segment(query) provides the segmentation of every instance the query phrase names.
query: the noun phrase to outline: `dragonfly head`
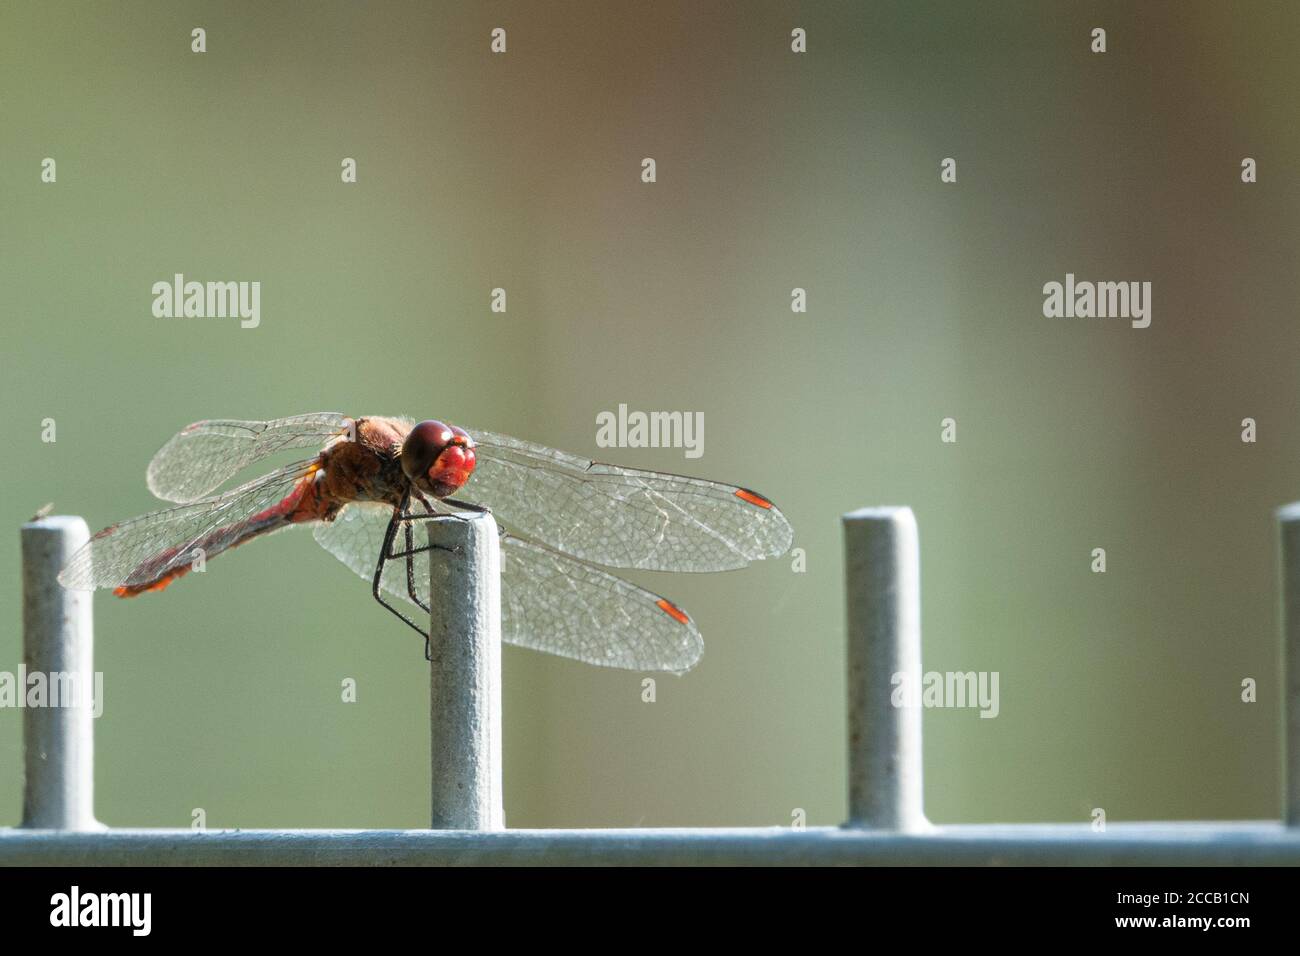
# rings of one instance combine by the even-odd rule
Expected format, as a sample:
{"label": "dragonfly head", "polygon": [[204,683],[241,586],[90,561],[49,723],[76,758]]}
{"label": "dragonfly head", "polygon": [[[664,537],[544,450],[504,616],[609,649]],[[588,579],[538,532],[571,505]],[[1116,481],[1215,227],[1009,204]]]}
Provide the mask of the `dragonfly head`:
{"label": "dragonfly head", "polygon": [[400,455],[402,469],[407,478],[423,491],[440,498],[453,494],[467,482],[475,466],[474,442],[465,430],[432,419],[415,425],[404,440]]}

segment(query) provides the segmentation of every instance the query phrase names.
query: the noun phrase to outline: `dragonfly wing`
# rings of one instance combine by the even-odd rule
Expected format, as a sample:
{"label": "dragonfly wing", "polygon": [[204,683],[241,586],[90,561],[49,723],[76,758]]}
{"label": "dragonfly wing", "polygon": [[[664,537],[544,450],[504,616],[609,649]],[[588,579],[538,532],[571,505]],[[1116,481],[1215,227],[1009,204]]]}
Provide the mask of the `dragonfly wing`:
{"label": "dragonfly wing", "polygon": [[146,477],[150,491],[160,499],[184,503],[192,502],[204,497],[251,464],[283,450],[307,447],[319,448],[333,437],[347,433],[353,419],[337,413],[313,413],[268,421],[211,420],[191,424],[170,439],[155,455],[149,464]]}
{"label": "dragonfly wing", "polygon": [[505,639],[514,644],[600,666],[645,671],[668,671],[680,674],[692,668],[703,654],[703,641],[691,617],[667,600],[601,569],[547,548],[507,535],[502,538],[502,614]]}
{"label": "dragonfly wing", "polygon": [[[601,666],[641,670],[686,671],[699,660],[704,645],[691,618],[663,598],[599,569],[547,548],[507,535],[501,538],[503,639],[509,643]],[[392,511],[388,506],[355,502],[345,507],[333,521],[317,524],[314,534],[319,543],[360,576],[370,582]],[[408,591],[405,559],[386,561],[382,587],[386,592],[415,606]],[[430,590],[429,553],[413,555],[413,582],[416,595],[428,605]],[[426,533],[419,523],[409,524],[416,547],[426,544]],[[396,550],[405,550],[405,540],[398,541]]]}
{"label": "dragonfly wing", "polygon": [[793,534],[790,524],[769,500],[747,489],[707,480],[603,464],[506,436],[470,429],[476,444],[477,465],[461,496],[490,508],[502,523],[526,537],[576,557],[612,567],[667,571],[719,571],[743,567],[753,561],[781,555],[789,549]]}
{"label": "dragonfly wing", "polygon": [[98,531],[69,561],[58,577],[64,587],[79,589],[139,587],[170,578],[175,572],[192,564],[200,549],[206,558],[214,556],[253,535],[288,526],[287,520],[317,466],[316,459],[290,465],[215,497],[140,516]]}

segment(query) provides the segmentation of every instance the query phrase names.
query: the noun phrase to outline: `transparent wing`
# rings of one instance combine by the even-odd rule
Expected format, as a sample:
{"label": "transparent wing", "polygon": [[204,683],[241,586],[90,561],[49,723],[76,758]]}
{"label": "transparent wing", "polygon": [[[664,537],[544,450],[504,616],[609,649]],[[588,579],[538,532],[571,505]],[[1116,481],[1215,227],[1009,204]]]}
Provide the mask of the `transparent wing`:
{"label": "transparent wing", "polygon": [[208,559],[252,536],[287,527],[286,520],[310,482],[317,459],[292,464],[216,497],[140,516],[98,531],[69,561],[58,577],[64,587],[77,589],[120,588],[140,590],[162,585],[189,570],[199,548]]}
{"label": "transparent wing", "polygon": [[[393,508],[388,505],[370,502],[353,502],[344,506],[332,521],[322,522],[314,527],[313,534],[318,544],[367,581],[372,580]],[[413,604],[407,592],[405,559],[387,561],[382,586],[389,593]],[[429,581],[427,554],[414,555],[416,592],[422,602],[428,603]],[[404,550],[404,543],[399,539],[394,546],[394,550]]]}
{"label": "transparent wing", "polygon": [[[503,639],[513,644],[601,666],[641,670],[686,672],[699,660],[704,647],[698,630],[690,617],[665,599],[595,567],[507,534],[501,539]],[[371,581],[392,509],[372,502],[348,504],[333,521],[315,526],[316,541],[360,576]],[[386,562],[382,587],[392,595],[414,605],[408,591],[405,559]],[[413,556],[415,595],[425,603],[430,603],[428,553]],[[410,526],[416,547],[427,542],[418,522]],[[404,541],[398,540],[397,550],[404,550]]]}
{"label": "transparent wing", "polygon": [[283,450],[307,447],[319,448],[333,437],[347,432],[352,419],[337,413],[313,413],[268,421],[210,420],[191,424],[170,439],[155,455],[148,466],[147,481],[151,493],[163,500],[185,503],[196,501],[207,495],[251,464]]}
{"label": "transparent wing", "polygon": [[601,569],[507,534],[500,543],[503,564],[502,611],[506,639],[515,644],[601,666],[647,671],[668,671],[681,674],[695,666],[703,652],[702,638],[692,619],[669,601]]}
{"label": "transparent wing", "polygon": [[510,530],[576,557],[612,567],[667,571],[719,571],[743,567],[752,561],[781,555],[789,549],[793,533],[788,521],[770,501],[744,488],[706,480],[603,464],[507,436],[469,429],[476,443],[477,466],[459,497],[487,507]]}

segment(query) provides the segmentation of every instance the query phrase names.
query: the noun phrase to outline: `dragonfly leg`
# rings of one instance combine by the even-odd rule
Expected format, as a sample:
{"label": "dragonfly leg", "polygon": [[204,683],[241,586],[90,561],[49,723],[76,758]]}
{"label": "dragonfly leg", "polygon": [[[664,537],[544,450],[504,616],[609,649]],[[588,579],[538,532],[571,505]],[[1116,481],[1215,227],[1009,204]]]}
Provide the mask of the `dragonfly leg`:
{"label": "dragonfly leg", "polygon": [[391,552],[387,555],[387,559],[392,560],[407,558],[414,555],[431,551],[442,551],[454,554],[460,554],[460,549],[456,547],[448,547],[440,545],[425,545],[417,547],[411,547],[409,524],[407,534],[408,538],[406,550]]}
{"label": "dragonfly leg", "polygon": [[452,514],[437,512],[422,494],[413,489],[413,493],[425,509],[426,514],[412,514],[409,510],[409,496],[401,507],[401,520],[406,523],[405,536],[406,550],[401,552],[388,552],[388,559],[396,559],[405,556],[410,564],[410,556],[438,549],[450,553],[459,553],[459,549],[436,545],[427,545],[417,548],[413,546],[412,531],[412,524],[416,521],[446,519],[453,519],[458,517]]}
{"label": "dragonfly leg", "polygon": [[[426,520],[467,520],[461,515],[437,512],[422,495],[416,492],[420,502],[426,510],[427,514],[418,514],[402,513],[399,519],[404,527],[405,550],[400,552],[391,552],[391,544],[386,550],[386,557],[393,560],[404,557],[406,561],[407,593],[411,601],[427,613],[432,609],[417,596],[414,580],[414,555],[431,551],[443,551],[455,554],[461,553],[461,548],[429,544],[416,548],[413,541],[413,526],[415,521]],[[471,508],[481,513],[489,513],[488,509],[475,505],[465,504],[447,499],[443,499],[456,506]],[[499,537],[504,538],[506,533],[498,527]],[[426,652],[428,643],[426,638]]]}
{"label": "dragonfly leg", "polygon": [[403,520],[412,522],[438,519],[464,521],[470,519],[465,515],[455,512],[447,511],[449,512],[436,512],[428,514],[418,514],[406,515]]}
{"label": "dragonfly leg", "polygon": [[[481,514],[492,514],[490,508],[472,503],[450,498],[441,499],[455,507]],[[506,529],[498,525],[498,535],[501,540],[508,536]],[[465,520],[462,515],[450,514],[449,517]],[[430,516],[426,515],[424,516],[412,516],[416,518],[426,518]],[[425,502],[425,508],[430,507]]]}
{"label": "dragonfly leg", "polygon": [[[403,499],[402,507],[395,509],[388,526],[378,560],[372,584],[372,593],[377,602],[421,635],[424,639],[426,660],[431,659],[431,653],[429,633],[420,627],[399,610],[384,599],[382,592],[382,577],[389,553],[399,525],[402,521],[402,513],[406,503]],[[408,559],[408,585],[411,581],[411,572]]]}
{"label": "dragonfly leg", "polygon": [[416,592],[414,577],[414,562],[413,557],[415,553],[413,541],[413,523],[409,521],[403,522],[406,549],[405,558],[408,597],[427,614],[431,611],[429,605],[420,600]]}
{"label": "dragonfly leg", "polygon": [[448,514],[430,514],[426,515],[401,515],[398,520],[405,525],[405,540],[406,550],[400,551],[388,551],[386,556],[390,560],[409,558],[414,555],[431,551],[442,551],[454,554],[460,554],[460,548],[429,544],[415,547],[413,543],[412,526],[415,521],[435,519],[441,519],[446,520],[455,519],[456,516]]}
{"label": "dragonfly leg", "polygon": [[[455,554],[460,553],[460,549],[431,544],[418,547],[414,546],[413,531],[414,522],[418,520],[443,519],[453,519],[453,515],[437,513],[421,495],[419,499],[428,514],[411,514],[408,509],[410,498],[409,493],[394,511],[386,531],[372,587],[373,596],[384,607],[425,638],[425,656],[427,661],[431,656],[430,635],[383,598],[382,577],[386,563],[391,560],[405,559],[407,595],[413,603],[427,613],[431,609],[417,594],[414,578],[415,572],[414,555],[432,551],[443,551]],[[405,550],[394,551],[399,526],[403,533]]]}
{"label": "dragonfly leg", "polygon": [[451,519],[451,515],[426,515],[404,516],[401,519],[403,525],[406,550],[398,552],[389,551],[385,554],[387,559],[395,560],[401,558],[405,558],[407,593],[411,601],[427,613],[431,610],[429,605],[422,601],[417,594],[414,579],[415,573],[414,556],[421,553],[436,551],[441,551],[453,554],[460,554],[460,548],[431,544],[427,544],[418,548],[414,546],[413,535],[413,525],[415,520],[427,518],[436,518]]}

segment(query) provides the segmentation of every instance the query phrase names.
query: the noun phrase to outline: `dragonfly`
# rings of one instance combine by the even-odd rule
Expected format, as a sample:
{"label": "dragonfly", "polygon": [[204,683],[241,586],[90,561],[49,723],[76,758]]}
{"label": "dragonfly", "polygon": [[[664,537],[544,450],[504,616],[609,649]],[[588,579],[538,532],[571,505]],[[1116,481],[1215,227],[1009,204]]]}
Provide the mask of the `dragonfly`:
{"label": "dragonfly", "polygon": [[[489,511],[499,524],[502,561],[502,638],[513,644],[604,667],[683,673],[699,662],[704,646],[694,619],[674,603],[613,573],[610,569],[691,572],[729,571],[788,551],[794,534],[788,521],[768,498],[743,487],[697,478],[614,466],[497,433],[412,418],[313,413],[265,421],[209,420],[191,424],[172,437],[149,462],[146,478],[151,493],[175,506],[108,526],[73,555],[58,577],[65,588],[111,588],[121,598],[161,590],[206,561],[244,542],[290,528],[308,525],[321,546],[370,583],[374,599],[425,638],[425,655],[429,656],[429,633],[412,616],[431,611],[430,545],[418,546],[416,530],[424,520],[464,520],[468,512]],[[222,492],[246,468],[272,455],[295,449],[314,449],[314,454]]]}

